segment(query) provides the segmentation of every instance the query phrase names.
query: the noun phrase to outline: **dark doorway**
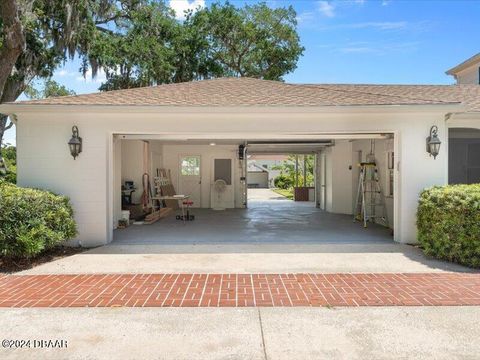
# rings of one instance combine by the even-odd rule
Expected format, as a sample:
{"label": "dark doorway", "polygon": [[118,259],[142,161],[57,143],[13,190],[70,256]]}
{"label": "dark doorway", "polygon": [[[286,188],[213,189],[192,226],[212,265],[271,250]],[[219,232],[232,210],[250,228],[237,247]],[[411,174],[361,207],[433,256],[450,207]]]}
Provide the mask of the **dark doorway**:
{"label": "dark doorway", "polygon": [[480,130],[463,128],[453,128],[449,130],[449,184],[465,184],[480,183]]}

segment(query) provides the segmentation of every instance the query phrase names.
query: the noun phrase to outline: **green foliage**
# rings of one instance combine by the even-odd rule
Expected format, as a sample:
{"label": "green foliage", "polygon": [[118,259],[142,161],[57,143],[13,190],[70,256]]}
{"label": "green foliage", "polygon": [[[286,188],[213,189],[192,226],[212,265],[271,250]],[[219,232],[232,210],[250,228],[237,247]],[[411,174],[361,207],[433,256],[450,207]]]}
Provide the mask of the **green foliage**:
{"label": "green foliage", "polygon": [[[277,178],[282,177],[279,184],[287,187],[277,186],[276,183],[276,179],[274,181],[275,186],[286,189],[286,188],[295,186],[295,155],[289,155],[287,161],[284,161],[282,165],[278,165],[273,167],[274,170],[281,170],[281,175],[277,177]],[[314,155],[305,155],[306,159],[306,186],[314,186],[314,163],[315,159]],[[299,154],[298,171],[298,182],[299,186],[303,186],[304,182],[303,173],[304,175],[304,165],[303,156]]]}
{"label": "green foliage", "polygon": [[[27,88],[34,79],[50,78],[53,74],[54,70],[68,58],[72,58],[76,55],[82,56],[86,54],[96,33],[105,30],[101,26],[111,23],[113,19],[120,19],[126,16],[124,9],[133,4],[138,4],[143,0],[37,0],[33,1],[19,0],[14,2],[10,0],[17,8],[21,22],[21,32],[25,41],[21,54],[17,57],[13,67],[3,63],[0,67],[0,73],[8,76],[6,82],[1,84],[0,95],[0,103],[15,101]],[[1,20],[0,21],[0,52],[16,52],[15,49],[2,48],[2,39],[13,36],[13,27],[4,26]],[[7,126],[7,117],[0,114],[0,145],[5,131],[12,126],[11,122]]]}
{"label": "green foliage", "polygon": [[77,232],[75,222],[73,218],[73,210],[67,197],[61,196],[45,191],[19,187],[0,180],[0,232],[0,255],[9,258],[31,258],[75,236]]}
{"label": "green foliage", "polygon": [[[103,0],[99,1],[91,0],[42,0],[28,1],[22,0],[17,2],[26,42],[24,50],[19,56],[3,90],[3,95],[0,102],[13,101],[23,92],[32,80],[40,78],[48,78],[52,76],[54,71],[67,57],[72,58],[77,54],[85,54],[89,49],[91,40],[98,29],[98,25],[107,22],[123,1]],[[0,33],[4,33],[4,30],[0,22]]]}
{"label": "green foliage", "polygon": [[74,91],[69,89],[50,78],[45,81],[41,90],[33,86],[28,86],[25,91],[26,96],[32,99],[40,99],[45,98],[62,96],[75,95]]}
{"label": "green foliage", "polygon": [[4,175],[0,173],[0,178],[2,178],[7,182],[15,184],[16,182],[16,148],[13,146],[7,146],[2,149],[2,153],[1,154],[5,162],[6,170],[6,174]]}
{"label": "green foliage", "polygon": [[277,189],[273,189],[273,191],[285,197],[290,200],[294,200],[294,197],[293,188],[286,189],[276,188]]}
{"label": "green foliage", "polygon": [[106,72],[107,81],[99,88],[103,91],[226,76],[243,76],[275,80],[281,80],[282,76],[294,70],[297,62],[303,52],[296,29],[296,14],[292,7],[271,9],[264,3],[238,8],[228,3],[216,3],[204,9],[188,13],[184,22],[177,21],[173,11],[162,2],[154,1],[147,1],[128,10],[128,18],[116,23],[115,30],[97,32],[92,39],[88,52],[84,54],[82,69],[84,73],[91,67],[94,73],[101,68]]}
{"label": "green foliage", "polygon": [[291,72],[296,68],[296,64],[304,49],[300,44],[299,36],[296,31],[296,13],[293,7],[272,9],[264,3],[249,5],[238,8],[228,2],[224,4],[216,3],[195,13],[189,21],[197,27],[208,39],[208,46],[206,50],[211,58],[222,71],[222,76],[243,76],[274,80],[281,80],[283,75]]}
{"label": "green foliage", "polygon": [[283,174],[281,174],[274,179],[274,184],[276,188],[283,189],[287,189],[291,188],[294,184],[294,183],[291,178]]}
{"label": "green foliage", "polygon": [[473,267],[480,267],[480,183],[471,185],[461,185],[437,186],[424,190],[421,194],[417,214],[418,239],[423,248],[424,254],[441,259]]}
{"label": "green foliage", "polygon": [[128,19],[116,24],[116,31],[107,31],[97,33],[85,58],[82,69],[85,73],[91,65],[93,72],[100,68],[104,70],[108,81],[101,86],[100,90],[108,90],[146,86],[155,84],[172,82],[174,76],[176,72],[177,52],[177,46],[182,38],[182,26],[175,18],[173,11],[162,2],[150,2],[134,8],[130,9]]}

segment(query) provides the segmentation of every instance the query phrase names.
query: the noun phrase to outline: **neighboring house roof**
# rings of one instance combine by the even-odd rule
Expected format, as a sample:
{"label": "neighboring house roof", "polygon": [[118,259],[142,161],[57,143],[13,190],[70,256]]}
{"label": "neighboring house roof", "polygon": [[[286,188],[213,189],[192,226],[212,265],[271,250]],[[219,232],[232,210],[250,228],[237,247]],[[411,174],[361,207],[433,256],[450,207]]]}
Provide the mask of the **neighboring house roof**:
{"label": "neighboring house roof", "polygon": [[117,106],[121,105],[132,106],[282,106],[344,106],[367,105],[425,105],[463,103],[470,111],[480,111],[480,86],[476,85],[371,85],[291,84],[275,81],[262,80],[249,78],[220,78],[211,80],[196,81],[139,88],[72,96],[56,97],[38,100],[22,101],[13,104],[44,105],[88,105]]}
{"label": "neighboring house roof", "polygon": [[288,155],[267,154],[257,155],[259,154],[257,154],[253,154],[255,155],[250,155],[249,160],[264,161],[264,160],[273,161],[284,161],[288,160]]}
{"label": "neighboring house roof", "polygon": [[477,53],[477,54],[473,56],[456,66],[446,71],[446,74],[455,76],[457,73],[467,68],[480,63],[480,53]]}
{"label": "neighboring house roof", "polygon": [[249,172],[267,172],[269,171],[262,166],[255,163],[248,163],[247,170]]}

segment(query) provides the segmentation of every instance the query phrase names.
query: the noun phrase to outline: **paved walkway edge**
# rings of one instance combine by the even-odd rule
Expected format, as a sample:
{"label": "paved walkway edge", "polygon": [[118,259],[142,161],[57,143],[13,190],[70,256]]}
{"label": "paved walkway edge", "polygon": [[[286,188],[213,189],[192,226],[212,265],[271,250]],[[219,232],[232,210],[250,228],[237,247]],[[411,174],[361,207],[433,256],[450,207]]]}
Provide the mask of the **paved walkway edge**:
{"label": "paved walkway edge", "polygon": [[313,274],[99,274],[67,275],[0,275],[0,307],[252,307],[333,306],[445,306],[480,305],[480,274],[456,273],[426,273]]}

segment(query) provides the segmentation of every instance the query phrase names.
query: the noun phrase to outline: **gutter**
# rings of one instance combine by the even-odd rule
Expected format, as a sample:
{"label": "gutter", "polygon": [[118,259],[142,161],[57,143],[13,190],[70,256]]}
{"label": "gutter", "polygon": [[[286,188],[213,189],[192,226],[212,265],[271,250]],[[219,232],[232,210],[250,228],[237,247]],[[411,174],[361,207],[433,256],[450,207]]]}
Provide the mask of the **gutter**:
{"label": "gutter", "polygon": [[153,105],[149,106],[115,105],[33,105],[10,103],[0,104],[0,113],[8,115],[23,113],[47,113],[51,112],[80,113],[109,113],[113,114],[120,113],[190,113],[194,114],[203,113],[314,113],[364,113],[387,112],[425,112],[462,113],[466,107],[459,102],[452,102],[450,103],[422,104],[371,105],[338,105],[316,106],[161,106]]}
{"label": "gutter", "polygon": [[480,121],[480,112],[450,112],[445,115],[445,119],[446,121],[453,120],[476,120]]}

